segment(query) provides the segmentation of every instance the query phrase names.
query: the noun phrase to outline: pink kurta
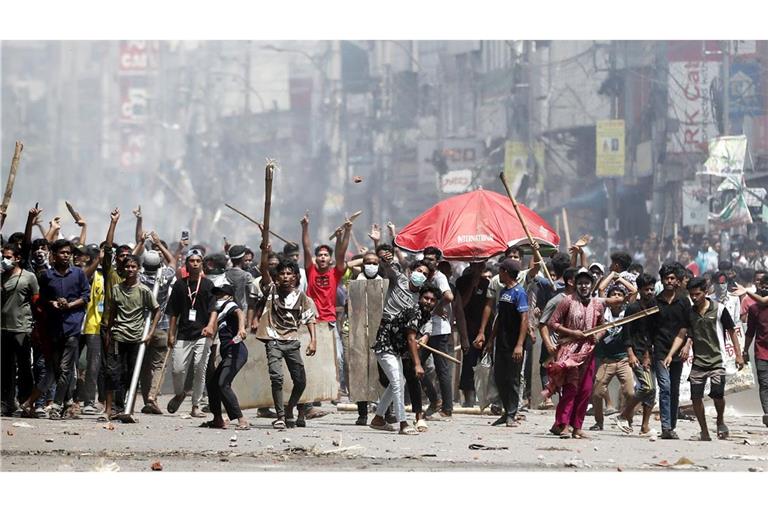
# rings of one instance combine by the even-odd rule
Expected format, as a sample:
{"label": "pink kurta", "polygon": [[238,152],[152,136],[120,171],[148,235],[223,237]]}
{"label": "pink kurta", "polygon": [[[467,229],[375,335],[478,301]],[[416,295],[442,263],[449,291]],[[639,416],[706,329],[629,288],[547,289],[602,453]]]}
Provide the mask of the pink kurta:
{"label": "pink kurta", "polygon": [[[597,338],[603,336],[599,334],[580,340],[572,340],[564,337],[559,340],[557,353],[554,360],[547,365],[549,381],[542,395],[548,398],[558,391],[561,395],[556,411],[556,424],[560,426],[570,425],[575,429],[580,429],[591,397],[594,373],[594,350]],[[558,306],[550,319],[548,326],[553,331],[560,326],[573,330],[585,331],[594,328],[602,322],[605,307],[603,299],[593,298],[585,305],[575,296],[569,295],[564,298]]]}

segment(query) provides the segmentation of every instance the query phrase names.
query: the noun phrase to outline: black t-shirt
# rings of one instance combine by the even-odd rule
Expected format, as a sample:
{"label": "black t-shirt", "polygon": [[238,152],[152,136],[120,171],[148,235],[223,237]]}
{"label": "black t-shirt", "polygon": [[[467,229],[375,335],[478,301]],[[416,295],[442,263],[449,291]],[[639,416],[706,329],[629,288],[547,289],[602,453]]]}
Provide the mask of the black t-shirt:
{"label": "black t-shirt", "polygon": [[[653,348],[652,337],[652,327],[657,318],[658,314],[654,314],[631,322],[623,326],[622,335],[623,343],[625,348],[633,347],[632,348],[636,357],[640,358],[647,352],[652,352]],[[644,307],[639,300],[631,303],[627,307],[625,311],[625,317],[638,313],[643,309],[655,307],[656,303],[654,298],[650,305]]]}
{"label": "black t-shirt", "polygon": [[[666,302],[659,293],[656,297],[656,304],[659,308],[659,313],[653,315],[651,323],[654,355],[654,360],[662,360],[666,358],[676,336],[681,328],[689,328],[689,320],[691,312],[691,306],[689,298],[683,294],[676,295],[671,304]],[[671,359],[674,361],[680,361],[679,352]]]}
{"label": "black t-shirt", "polygon": [[464,307],[464,314],[466,322],[468,336],[470,340],[474,339],[478,333],[486,300],[486,295],[489,284],[489,280],[484,278],[480,279],[474,291],[470,289],[472,282],[472,275],[463,275],[456,280],[456,287],[461,295],[462,299],[466,301],[468,294],[473,293]]}
{"label": "black t-shirt", "polygon": [[510,353],[514,350],[521,329],[526,329],[527,326],[522,325],[522,314],[528,311],[527,295],[523,288],[518,284],[511,288],[503,288],[499,294],[498,307],[498,315],[496,321],[498,324],[498,328],[496,340],[496,349],[497,353],[503,352]]}
{"label": "black t-shirt", "polygon": [[[172,288],[166,311],[168,315],[178,317],[178,330],[177,339],[188,340],[196,340],[202,337],[202,330],[208,323],[211,313],[216,309],[216,297],[212,294],[213,286],[212,281],[204,277],[200,278],[199,290],[196,291],[198,284],[195,280],[188,278],[176,280]],[[190,320],[190,312],[194,300],[195,320]]]}

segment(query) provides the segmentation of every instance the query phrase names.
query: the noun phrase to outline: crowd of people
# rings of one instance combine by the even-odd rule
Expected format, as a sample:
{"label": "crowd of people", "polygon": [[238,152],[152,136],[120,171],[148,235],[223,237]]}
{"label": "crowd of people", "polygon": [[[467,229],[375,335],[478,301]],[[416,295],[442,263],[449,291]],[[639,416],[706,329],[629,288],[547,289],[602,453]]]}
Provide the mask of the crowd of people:
{"label": "crowd of people", "polygon": [[[55,419],[93,415],[99,421],[132,420],[133,405],[126,400],[142,343],[145,349],[138,378],[144,414],[164,414],[158,402],[167,365],[171,369],[173,393],[166,410],[174,414],[191,395],[190,417],[205,419],[201,427],[250,429],[231,385],[249,358],[247,338],[263,342],[274,407],[258,409],[258,417],[269,418],[276,429],[306,426],[307,421],[326,413],[303,396],[307,383],[303,357],[313,357],[318,350],[335,350],[341,401],[349,394],[349,344],[348,287],[350,280],[388,280],[380,326],[371,344],[383,392],[376,403],[357,402],[357,425],[409,435],[427,432],[429,421],[451,420],[455,403],[472,408],[478,403],[475,369],[485,353],[493,356],[492,378],[499,397],[490,407],[499,417],[492,425],[523,428],[526,410],[535,402],[533,381],[541,382],[544,409],[555,409],[551,434],[581,440],[604,428],[605,417],[614,413],[615,427],[631,435],[636,415],[641,414],[639,435],[652,435],[652,412],[658,399],[662,439],[675,439],[684,361],[690,361],[690,396],[702,440],[711,440],[703,403],[706,384],[716,410],[716,437],[729,437],[725,420],[726,358],[734,358],[739,371],[754,353],[764,425],[768,426],[768,258],[758,242],[731,242],[731,254],[725,258],[719,240],[695,236],[664,243],[653,240],[611,252],[607,267],[591,257],[589,236],[539,262],[516,245],[488,261],[467,263],[444,261],[440,247],[428,247],[418,254],[407,254],[385,240],[375,224],[369,234],[373,247],[348,254],[353,222],[348,220],[336,231],[334,246],[311,244],[308,213],[300,220],[301,246],[288,242],[279,253],[264,241],[256,252],[243,243],[216,248],[190,244],[186,231],[173,249],[153,231],[144,232],[141,209],[134,210],[136,238],[129,244],[115,243],[115,232],[122,213],[114,208],[104,241],[88,243],[87,222],[78,215],[79,236],[64,237],[57,217],[45,232],[39,224],[42,210],[30,208],[25,230],[2,238],[2,415]],[[616,407],[607,389],[615,376],[621,386]],[[317,347],[319,332],[328,331],[335,347]],[[293,389],[284,404],[284,360]],[[463,359],[456,383],[454,365],[444,354]],[[299,335],[306,327],[311,340],[303,351]],[[585,430],[584,420],[591,405],[594,423]],[[532,360],[536,343],[541,343],[540,358]],[[413,422],[407,419],[406,405],[412,406]],[[622,324],[622,319],[640,314],[640,318]],[[394,240],[395,226],[388,224],[389,236]],[[37,224],[43,237],[32,237]]]}

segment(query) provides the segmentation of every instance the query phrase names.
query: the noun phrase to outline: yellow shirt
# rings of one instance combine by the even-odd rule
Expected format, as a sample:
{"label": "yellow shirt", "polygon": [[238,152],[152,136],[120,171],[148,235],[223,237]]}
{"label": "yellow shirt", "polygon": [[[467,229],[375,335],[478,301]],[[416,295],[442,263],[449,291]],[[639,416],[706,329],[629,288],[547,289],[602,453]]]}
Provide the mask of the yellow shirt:
{"label": "yellow shirt", "polygon": [[83,331],[83,334],[90,335],[95,335],[100,333],[100,325],[104,308],[104,277],[100,271],[95,271],[91,285],[90,299],[88,303]]}
{"label": "yellow shirt", "polygon": [[112,265],[108,269],[108,273],[105,277],[108,282],[104,287],[104,305],[101,318],[101,324],[104,328],[107,326],[109,318],[109,304],[111,303],[112,295],[112,290],[115,285],[123,282],[124,278],[119,275]]}

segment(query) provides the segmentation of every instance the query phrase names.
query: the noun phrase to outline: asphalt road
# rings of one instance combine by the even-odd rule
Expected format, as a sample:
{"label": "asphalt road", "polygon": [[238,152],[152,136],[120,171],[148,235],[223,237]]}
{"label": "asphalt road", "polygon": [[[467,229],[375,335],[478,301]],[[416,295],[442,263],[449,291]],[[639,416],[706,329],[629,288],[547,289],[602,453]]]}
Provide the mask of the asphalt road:
{"label": "asphalt road", "polygon": [[[245,411],[253,426],[250,431],[216,430],[197,427],[202,420],[188,417],[190,403],[188,399],[176,414],[157,416],[136,414],[137,424],[112,423],[114,430],[110,430],[90,415],[78,420],[53,421],[44,419],[4,418],[0,419],[2,456],[0,467],[3,471],[150,471],[153,462],[160,462],[164,471],[335,471],[343,470],[426,471],[480,470],[531,471],[759,471],[768,470],[768,430],[757,415],[741,415],[730,406],[726,412],[726,420],[731,430],[731,440],[706,442],[689,440],[699,432],[694,421],[681,421],[677,428],[682,440],[672,441],[621,434],[607,417],[605,431],[598,432],[589,440],[560,439],[546,433],[555,414],[551,411],[530,411],[519,428],[491,427],[492,416],[454,415],[453,421],[429,422],[429,431],[416,436],[403,436],[354,425],[356,413],[339,412],[329,404],[322,409],[333,412],[322,418],[309,421],[307,428],[273,431],[269,419],[256,418],[255,410]],[[468,448],[472,443],[496,449],[476,450]],[[593,424],[593,418],[587,417],[585,428]],[[657,420],[651,425],[660,430]]]}

